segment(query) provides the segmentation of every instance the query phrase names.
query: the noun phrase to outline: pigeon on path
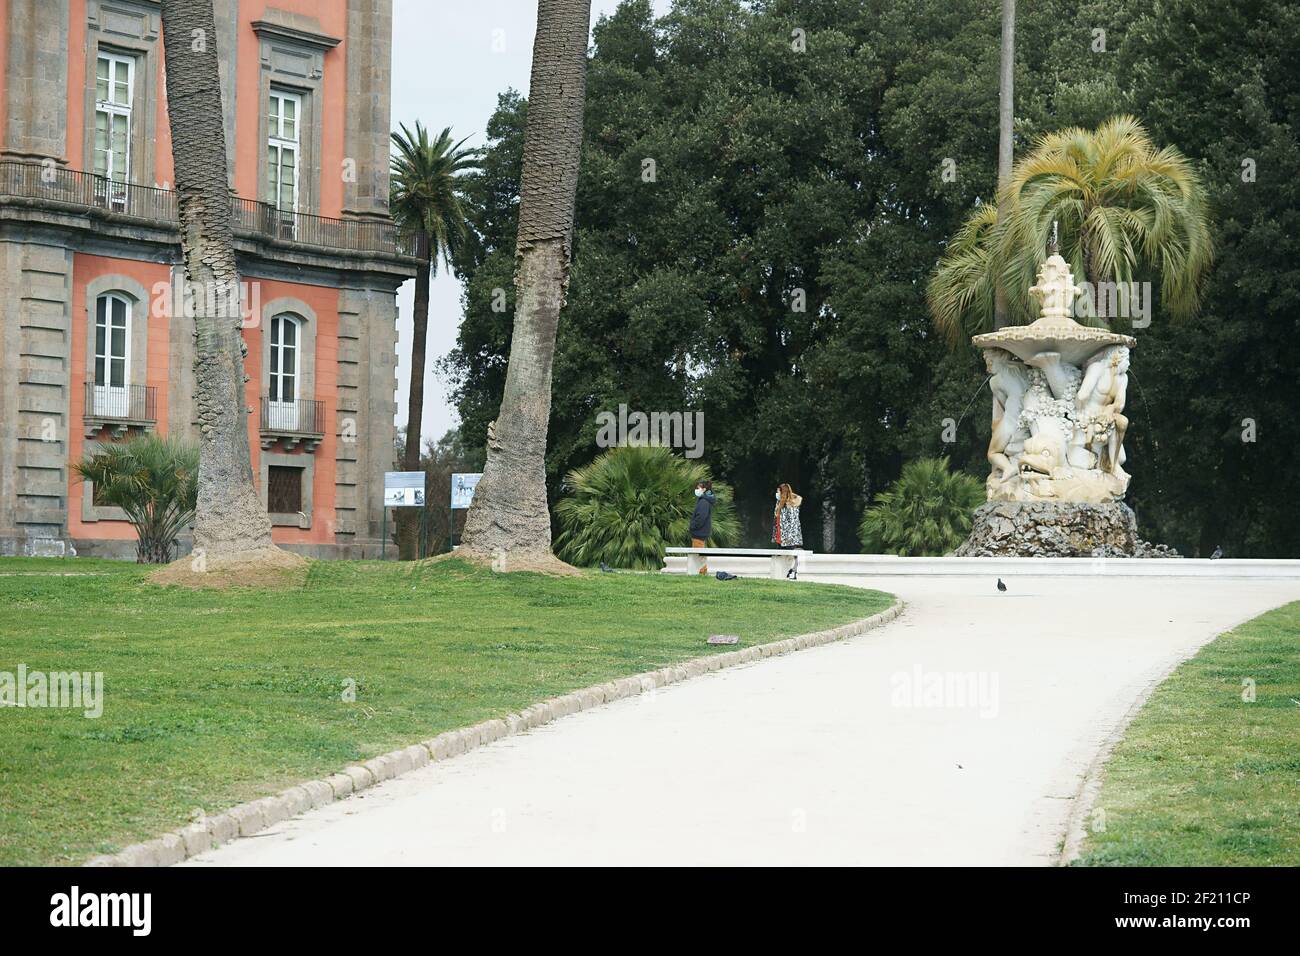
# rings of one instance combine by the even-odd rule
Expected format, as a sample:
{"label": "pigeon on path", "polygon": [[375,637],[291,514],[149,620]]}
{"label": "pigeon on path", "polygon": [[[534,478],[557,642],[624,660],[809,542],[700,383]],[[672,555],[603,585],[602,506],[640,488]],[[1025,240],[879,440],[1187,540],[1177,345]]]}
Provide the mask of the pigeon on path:
{"label": "pigeon on path", "polygon": [[1000,592],[1006,592],[1007,588],[1005,584],[1002,579],[998,578],[997,583],[997,590]]}

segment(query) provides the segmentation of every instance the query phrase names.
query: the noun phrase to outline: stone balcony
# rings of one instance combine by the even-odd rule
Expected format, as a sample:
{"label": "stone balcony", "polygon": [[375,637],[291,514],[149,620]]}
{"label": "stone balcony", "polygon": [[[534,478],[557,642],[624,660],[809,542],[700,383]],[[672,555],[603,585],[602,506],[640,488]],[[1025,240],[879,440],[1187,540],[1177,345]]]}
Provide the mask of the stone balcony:
{"label": "stone balcony", "polygon": [[325,431],[325,407],[323,402],[314,400],[272,401],[263,395],[260,405],[259,435],[261,447],[265,450],[273,448],[277,442],[281,442],[285,450],[291,450],[301,444],[306,452],[313,452],[323,439]]}
{"label": "stone balcony", "polygon": [[[94,174],[55,166],[8,160],[0,162],[0,206],[25,207],[92,217],[148,230],[164,229],[179,243],[178,197],[174,190],[112,181]],[[231,195],[231,225],[236,238],[304,252],[388,260],[405,273],[417,263],[414,237],[401,233],[389,219],[343,219],[279,210],[268,204]]]}
{"label": "stone balcony", "polygon": [[129,385],[117,387],[97,385],[92,381],[86,381],[83,420],[86,438],[95,438],[106,429],[116,440],[125,437],[131,429],[150,432],[156,426],[157,418],[156,388],[151,386]]}

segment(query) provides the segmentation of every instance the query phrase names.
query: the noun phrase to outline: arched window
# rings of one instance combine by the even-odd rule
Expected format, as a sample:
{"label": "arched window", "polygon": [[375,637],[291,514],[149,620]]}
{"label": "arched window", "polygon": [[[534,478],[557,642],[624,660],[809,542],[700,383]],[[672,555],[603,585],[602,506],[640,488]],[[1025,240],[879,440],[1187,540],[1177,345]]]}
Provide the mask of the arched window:
{"label": "arched window", "polygon": [[301,338],[300,319],[289,314],[280,314],[271,318],[268,413],[270,427],[297,431],[298,412],[299,346]]}
{"label": "arched window", "polygon": [[94,344],[94,414],[122,418],[127,417],[129,408],[131,313],[131,300],[118,292],[101,294],[96,300]]}

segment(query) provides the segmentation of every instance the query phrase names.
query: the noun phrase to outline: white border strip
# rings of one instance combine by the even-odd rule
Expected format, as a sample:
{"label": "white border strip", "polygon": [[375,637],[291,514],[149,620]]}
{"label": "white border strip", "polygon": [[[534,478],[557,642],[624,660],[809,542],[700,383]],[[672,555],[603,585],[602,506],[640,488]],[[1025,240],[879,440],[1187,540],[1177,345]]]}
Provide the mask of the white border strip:
{"label": "white border strip", "polygon": [[[1300,580],[1300,559],[1265,559],[1055,558],[901,557],[890,555],[815,554],[800,557],[798,567],[800,576],[814,581],[837,577],[948,576],[1058,577],[1089,576],[1117,577],[1236,578]],[[769,562],[765,559],[721,556],[709,558],[711,570],[726,570],[746,576],[767,576]],[[686,573],[686,558],[669,555],[662,570],[667,573]]]}

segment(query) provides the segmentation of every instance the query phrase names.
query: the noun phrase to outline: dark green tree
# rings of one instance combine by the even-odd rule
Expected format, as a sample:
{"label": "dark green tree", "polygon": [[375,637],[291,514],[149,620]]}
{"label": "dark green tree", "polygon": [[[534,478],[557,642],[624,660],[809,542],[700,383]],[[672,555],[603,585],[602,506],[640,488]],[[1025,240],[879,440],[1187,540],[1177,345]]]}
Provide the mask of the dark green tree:
{"label": "dark green tree", "polygon": [[1153,137],[1177,146],[1197,164],[1208,191],[1216,241],[1215,260],[1197,317],[1174,323],[1157,312],[1150,328],[1139,331],[1130,392],[1131,462],[1142,463],[1129,496],[1145,532],[1190,554],[1208,555],[1219,544],[1232,556],[1300,556],[1300,509],[1295,506],[1296,475],[1300,472],[1300,335],[1300,163],[1300,73],[1295,64],[1294,38],[1300,34],[1300,5],[1293,0],[1241,0],[1227,5],[1204,0],[1165,0],[1138,15],[1124,33],[1116,58],[1119,75],[1131,78],[1131,97]]}
{"label": "dark green tree", "polygon": [[[982,363],[972,349],[950,352],[929,323],[924,284],[967,214],[995,197],[1001,0],[680,0],[657,21],[647,0],[628,0],[593,30],[569,299],[557,339],[546,467],[551,502],[559,500],[563,475],[596,457],[597,413],[625,404],[644,411],[700,409],[705,413],[705,462],[734,486],[744,540],[767,543],[773,484],[787,480],[804,496],[803,523],[814,548],[827,504],[834,506],[837,551],[855,551],[862,509],[915,458],[942,455],[979,478],[986,473],[989,408]],[[1040,0],[1016,5],[1016,154],[1037,136],[1128,112],[1190,159],[1209,191],[1219,255],[1198,317],[1176,328],[1160,314],[1139,335],[1130,400],[1132,492],[1145,536],[1196,551],[1203,536],[1237,553],[1295,553],[1300,530],[1281,486],[1296,467],[1294,348],[1295,252],[1295,83],[1283,52],[1297,5],[1247,2],[1221,13],[1209,0],[1168,0],[1157,7],[1131,0]],[[466,317],[446,369],[455,382],[466,443],[480,446],[500,401],[513,321],[512,268],[526,102],[507,92],[491,122],[485,163],[468,184],[482,208],[483,249],[466,275]],[[1259,183],[1240,183],[1242,158],[1257,158]],[[1240,442],[1243,418],[1258,421],[1259,442]],[[1240,491],[1227,510],[1214,488]],[[1255,489],[1268,489],[1274,506],[1255,505]]]}

